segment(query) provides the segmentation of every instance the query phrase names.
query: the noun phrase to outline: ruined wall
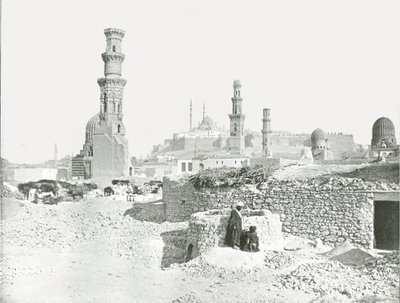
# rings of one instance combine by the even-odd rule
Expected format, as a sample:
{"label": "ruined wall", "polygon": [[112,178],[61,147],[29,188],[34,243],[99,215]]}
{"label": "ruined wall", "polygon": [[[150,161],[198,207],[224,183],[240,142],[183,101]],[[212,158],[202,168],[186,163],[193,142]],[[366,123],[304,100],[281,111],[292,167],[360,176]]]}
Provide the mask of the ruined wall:
{"label": "ruined wall", "polygon": [[310,179],[303,181],[292,180],[288,181],[271,180],[265,183],[258,190],[254,187],[229,188],[225,189],[195,189],[189,182],[181,183],[165,180],[163,190],[166,207],[166,216],[168,221],[180,221],[189,220],[191,214],[201,211],[226,208],[240,201],[252,209],[267,209],[274,213],[279,214],[283,224],[282,231],[312,239],[318,238],[328,244],[335,244],[343,242],[347,239],[352,243],[359,246],[372,247],[373,243],[373,195],[367,190],[373,190],[375,185],[365,183],[358,179],[334,178],[325,179]]}

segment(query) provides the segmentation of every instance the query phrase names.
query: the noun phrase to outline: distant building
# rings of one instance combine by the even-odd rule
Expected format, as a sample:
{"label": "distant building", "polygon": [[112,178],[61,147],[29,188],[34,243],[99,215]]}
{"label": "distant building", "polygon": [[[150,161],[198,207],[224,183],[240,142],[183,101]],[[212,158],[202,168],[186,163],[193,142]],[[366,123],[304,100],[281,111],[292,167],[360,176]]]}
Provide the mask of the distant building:
{"label": "distant building", "polygon": [[85,142],[79,155],[72,159],[72,176],[81,178],[84,173],[84,178],[111,177],[109,178],[128,176],[132,170],[130,164],[128,142],[125,136],[125,127],[122,121],[123,115],[123,92],[126,80],[121,77],[121,66],[125,56],[122,52],[121,45],[122,39],[125,34],[123,30],[109,28],[104,31],[107,43],[106,50],[102,55],[104,63],[104,73],[105,77],[97,80],[100,87],[100,112],[92,117],[88,122],[86,126],[86,131]]}
{"label": "distant building", "polygon": [[177,168],[176,173],[177,175],[188,174],[194,174],[199,172],[205,169],[209,169],[227,167],[234,167],[238,168],[250,165],[250,158],[248,157],[237,155],[229,155],[227,154],[225,155],[200,156],[191,159],[187,159],[177,160]]}
{"label": "distant building", "polygon": [[372,157],[377,158],[384,158],[397,156],[399,152],[399,145],[397,145],[397,141],[395,135],[395,128],[393,122],[389,119],[385,117],[380,117],[373,125],[372,130],[371,149],[370,153]]}

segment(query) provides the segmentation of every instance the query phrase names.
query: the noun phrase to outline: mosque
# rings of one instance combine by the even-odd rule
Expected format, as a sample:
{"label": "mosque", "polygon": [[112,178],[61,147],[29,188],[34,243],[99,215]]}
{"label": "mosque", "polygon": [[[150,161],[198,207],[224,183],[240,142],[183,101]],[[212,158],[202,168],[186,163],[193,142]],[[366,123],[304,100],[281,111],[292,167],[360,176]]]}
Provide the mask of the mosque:
{"label": "mosque", "polygon": [[123,121],[123,91],[127,81],[121,77],[121,66],[125,56],[122,52],[121,45],[125,32],[119,29],[110,28],[103,30],[106,37],[106,51],[101,55],[104,62],[104,77],[97,80],[100,90],[100,111],[87,122],[85,134],[85,142],[82,149],[79,154],[72,158],[72,176],[76,178],[84,179],[105,177],[110,178],[127,176],[132,174],[132,169],[130,165],[130,159],[128,147],[128,142],[125,136],[126,131]]}

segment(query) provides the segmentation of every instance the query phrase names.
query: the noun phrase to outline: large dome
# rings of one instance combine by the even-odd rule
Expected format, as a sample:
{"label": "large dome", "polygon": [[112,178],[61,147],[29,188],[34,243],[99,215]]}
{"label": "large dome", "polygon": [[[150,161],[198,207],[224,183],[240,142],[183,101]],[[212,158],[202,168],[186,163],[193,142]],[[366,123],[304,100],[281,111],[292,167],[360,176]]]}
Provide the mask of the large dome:
{"label": "large dome", "polygon": [[98,126],[100,121],[100,117],[99,114],[96,114],[87,122],[86,127],[86,138],[85,143],[88,143],[92,142],[93,138],[93,135],[95,132],[96,127]]}
{"label": "large dome", "polygon": [[389,119],[385,117],[382,117],[375,121],[373,125],[372,130],[372,143],[371,141],[372,146],[381,146],[383,139],[386,143],[389,147],[390,146],[396,145],[395,130],[395,128],[393,122]]}
{"label": "large dome", "polygon": [[312,143],[314,140],[314,142],[318,140],[324,140],[326,139],[326,135],[324,131],[319,128],[318,128],[314,130],[311,135],[311,139]]}
{"label": "large dome", "polygon": [[389,119],[385,117],[382,117],[375,121],[375,124],[374,122],[372,130],[373,134],[373,137],[378,136],[395,136],[395,130],[393,122]]}
{"label": "large dome", "polygon": [[215,131],[217,130],[217,126],[215,122],[210,117],[206,116],[207,117],[204,117],[202,121],[198,127],[197,129],[203,131]]}

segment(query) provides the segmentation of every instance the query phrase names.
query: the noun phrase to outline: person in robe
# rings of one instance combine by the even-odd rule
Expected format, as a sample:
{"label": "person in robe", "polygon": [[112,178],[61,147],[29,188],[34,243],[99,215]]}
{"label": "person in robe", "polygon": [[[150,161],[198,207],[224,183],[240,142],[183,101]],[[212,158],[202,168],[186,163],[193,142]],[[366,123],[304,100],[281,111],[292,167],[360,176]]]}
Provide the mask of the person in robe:
{"label": "person in robe", "polygon": [[239,204],[234,208],[232,209],[228,223],[225,242],[226,245],[231,247],[235,249],[240,249],[240,242],[242,234],[242,217],[240,212],[242,208],[242,204],[237,203]]}

